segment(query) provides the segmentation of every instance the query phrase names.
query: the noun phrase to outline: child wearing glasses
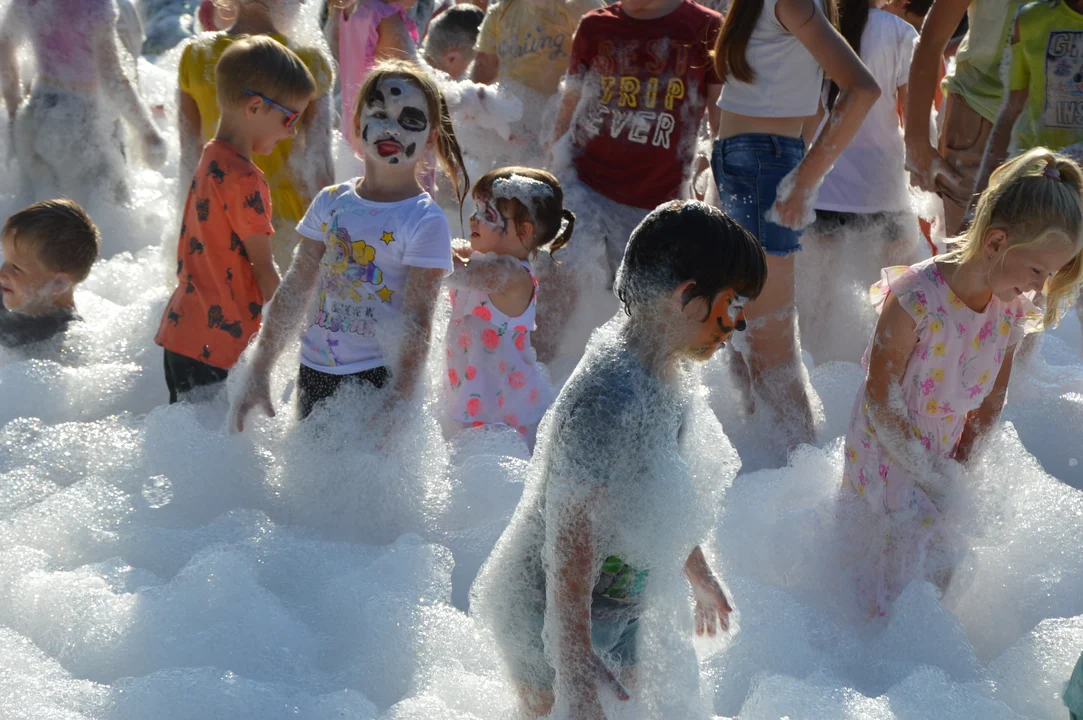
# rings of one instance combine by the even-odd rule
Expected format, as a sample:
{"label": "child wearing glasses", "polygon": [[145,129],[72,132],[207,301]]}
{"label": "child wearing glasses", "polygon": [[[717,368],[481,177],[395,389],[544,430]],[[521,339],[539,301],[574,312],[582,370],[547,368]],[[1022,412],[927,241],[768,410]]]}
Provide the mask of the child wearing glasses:
{"label": "child wearing glasses", "polygon": [[301,4],[295,0],[214,0],[224,16],[233,18],[233,25],[226,31],[199,34],[184,48],[178,70],[181,177],[188,177],[194,172],[203,146],[214,135],[219,115],[214,69],[224,51],[239,39],[249,35],[268,36],[294,51],[315,79],[317,90],[310,109],[301,116],[298,133],[304,138],[295,145],[289,137],[264,155],[257,152],[254,162],[264,173],[275,209],[274,224],[277,232],[272,240],[273,257],[280,270],[288,268],[298,237],[294,228],[319,189],[334,182],[331,143],[332,112],[330,90],[334,82],[330,61],[320,49],[296,47],[288,38]]}
{"label": "child wearing glasses", "polygon": [[567,245],[573,231],[576,216],[563,206],[563,191],[557,178],[548,172],[522,167],[508,167],[487,172],[472,189],[476,210],[470,219],[470,242],[454,245],[454,272],[448,279],[452,312],[446,337],[448,429],[453,432],[472,427],[503,424],[520,432],[532,449],[537,426],[555,395],[542,366],[538,363],[531,341],[535,326],[538,281],[530,262],[542,248],[553,252]]}
{"label": "child wearing glasses", "polygon": [[177,252],[178,286],[164,312],[155,341],[164,348],[166,381],[171,403],[194,389],[222,382],[260,325],[262,307],[278,287],[279,277],[272,259],[271,240],[274,230],[271,223],[272,196],[263,172],[252,162],[252,155],[268,155],[278,143],[296,136],[299,119],[318,89],[314,78],[298,56],[271,37],[255,36],[234,41],[223,53],[214,73],[220,115],[215,136],[205,147],[193,177],[185,205]]}

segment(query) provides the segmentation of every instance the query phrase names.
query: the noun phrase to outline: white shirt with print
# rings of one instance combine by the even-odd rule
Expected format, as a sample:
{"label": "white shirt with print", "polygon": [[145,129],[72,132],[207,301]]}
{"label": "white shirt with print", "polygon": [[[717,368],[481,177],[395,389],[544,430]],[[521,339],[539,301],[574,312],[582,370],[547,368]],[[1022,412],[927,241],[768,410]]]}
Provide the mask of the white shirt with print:
{"label": "white shirt with print", "polygon": [[333,375],[353,374],[384,366],[386,354],[380,343],[378,327],[399,317],[404,299],[408,267],[441,269],[449,273],[452,269],[450,228],[445,214],[427,192],[399,202],[384,203],[365,200],[356,194],[357,178],[347,182],[326,188],[319,193],[296,229],[302,237],[328,243],[321,265],[315,312],[302,336],[301,363],[310,368]]}

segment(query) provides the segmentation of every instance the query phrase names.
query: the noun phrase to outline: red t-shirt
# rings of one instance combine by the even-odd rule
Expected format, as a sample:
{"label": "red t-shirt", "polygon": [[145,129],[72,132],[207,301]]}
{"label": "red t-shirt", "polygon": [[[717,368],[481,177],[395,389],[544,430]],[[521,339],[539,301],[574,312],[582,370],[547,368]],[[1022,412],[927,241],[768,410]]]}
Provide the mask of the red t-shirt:
{"label": "red t-shirt", "polygon": [[213,139],[205,147],[187,198],[177,253],[177,272],[179,283],[163,315],[155,343],[175,353],[223,369],[229,369],[235,364],[253,334],[258,331],[264,302],[243,242],[244,238],[258,234],[272,234],[270,194],[260,169],[228,143]]}
{"label": "red t-shirt", "polygon": [[672,13],[660,18],[645,20],[633,18],[623,11],[621,3],[591,11],[582,17],[572,47],[568,76],[580,78],[583,84],[582,99],[574,121],[575,165],[580,180],[604,196],[622,204],[648,209],[678,197],[692,165],[698,132],[706,105],[706,86],[720,84],[710,55],[722,23],[722,15],[689,0],[684,0]]}

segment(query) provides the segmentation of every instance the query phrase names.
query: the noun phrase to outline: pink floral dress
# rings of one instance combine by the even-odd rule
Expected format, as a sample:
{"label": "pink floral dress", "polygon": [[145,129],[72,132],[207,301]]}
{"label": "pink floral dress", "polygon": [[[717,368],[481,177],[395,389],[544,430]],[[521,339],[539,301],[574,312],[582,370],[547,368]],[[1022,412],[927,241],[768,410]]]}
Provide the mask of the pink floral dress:
{"label": "pink floral dress", "polygon": [[[1005,304],[994,296],[983,312],[972,311],[951,291],[932,258],[913,266],[884,268],[881,281],[872,287],[870,295],[879,313],[891,293],[914,320],[918,342],[909,360],[901,385],[913,434],[929,452],[952,458],[969,413],[977,409],[992,389],[1008,348],[1037,328],[1040,312],[1023,296]],[[866,502],[856,504],[872,512],[868,535],[851,538],[858,555],[858,600],[870,616],[882,616],[909,581],[920,576],[932,581],[937,571],[953,566],[955,554],[939,511],[902,464],[894,462],[888,450],[879,442],[869,418],[864,383],[858,392],[845,445],[843,495],[853,492]],[[868,373],[869,350],[862,361]]]}
{"label": "pink floral dress", "polygon": [[447,334],[448,401],[452,420],[465,427],[502,424],[515,428],[529,438],[554,398],[554,393],[544,368],[536,362],[529,334],[535,330],[537,280],[529,262],[522,261],[522,265],[530,274],[535,290],[527,309],[518,317],[509,317],[495,307],[486,293],[476,290],[450,290],[452,314]]}

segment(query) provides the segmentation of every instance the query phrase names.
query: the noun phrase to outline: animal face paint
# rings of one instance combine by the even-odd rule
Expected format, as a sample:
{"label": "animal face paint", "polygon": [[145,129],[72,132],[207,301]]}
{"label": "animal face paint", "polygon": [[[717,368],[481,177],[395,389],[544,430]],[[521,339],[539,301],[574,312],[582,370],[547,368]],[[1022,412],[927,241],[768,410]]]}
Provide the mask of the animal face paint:
{"label": "animal face paint", "polygon": [[730,320],[734,322],[733,329],[739,332],[743,332],[746,328],[746,321],[741,317],[747,303],[750,302],[750,298],[744,296],[736,295],[732,300],[728,309],[728,315]]}
{"label": "animal face paint", "polygon": [[416,163],[420,159],[429,134],[430,120],[424,95],[421,90],[411,83],[398,78],[389,78],[380,81],[366,99],[361,118],[361,138],[367,159],[372,159],[392,165]]}

